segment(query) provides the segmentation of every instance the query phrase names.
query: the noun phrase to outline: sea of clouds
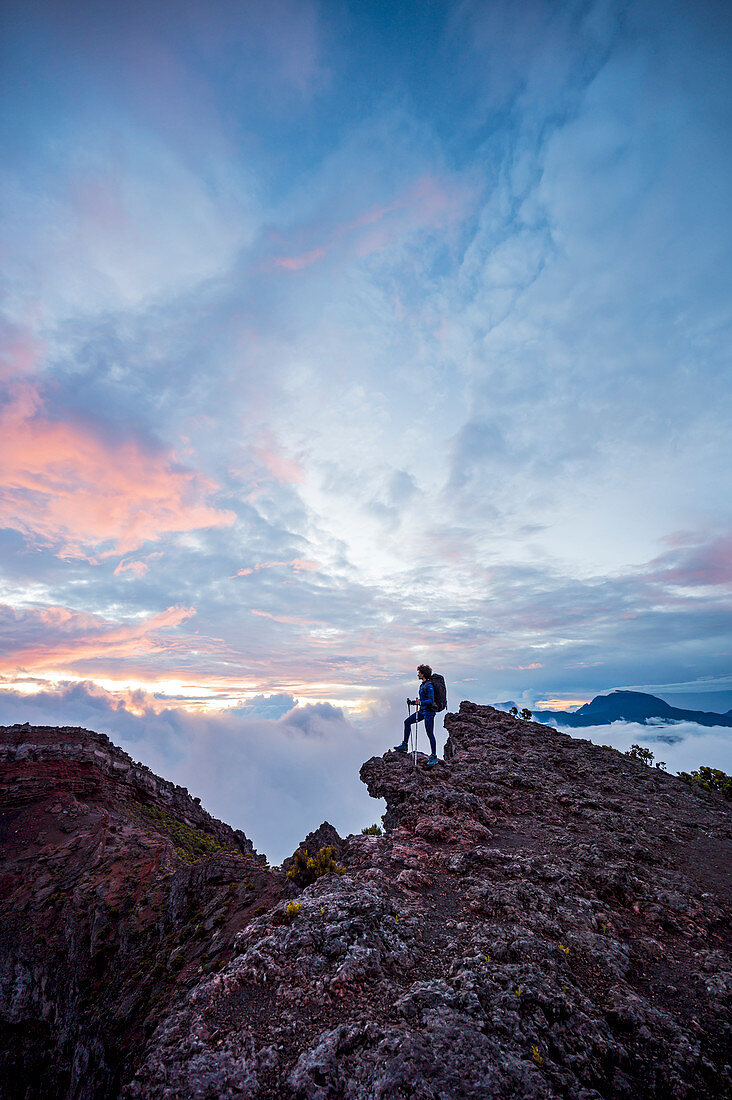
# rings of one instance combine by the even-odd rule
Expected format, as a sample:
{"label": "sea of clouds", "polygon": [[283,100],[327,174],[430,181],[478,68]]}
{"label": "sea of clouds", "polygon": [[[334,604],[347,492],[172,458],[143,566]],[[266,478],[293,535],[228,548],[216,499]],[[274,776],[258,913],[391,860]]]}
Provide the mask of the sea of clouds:
{"label": "sea of clouds", "polygon": [[720,769],[729,774],[732,770],[732,729],[725,727],[709,727],[686,721],[647,724],[618,721],[607,725],[586,727],[580,729],[558,726],[560,730],[576,738],[585,739],[600,745],[609,745],[625,753],[634,743],[654,753],[654,763],[665,762],[667,772],[692,771],[703,765]]}

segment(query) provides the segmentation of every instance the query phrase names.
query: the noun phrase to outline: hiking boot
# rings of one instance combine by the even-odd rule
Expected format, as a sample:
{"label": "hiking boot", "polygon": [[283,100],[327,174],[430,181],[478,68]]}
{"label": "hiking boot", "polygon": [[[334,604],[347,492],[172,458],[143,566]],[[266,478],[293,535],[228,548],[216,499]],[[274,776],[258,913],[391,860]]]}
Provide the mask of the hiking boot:
{"label": "hiking boot", "polygon": [[398,745],[394,747],[394,751],[405,753],[409,752],[408,751],[408,747],[407,743],[403,742]]}
{"label": "hiking boot", "polygon": [[434,765],[438,762],[438,757],[432,753],[429,758],[427,762],[427,766],[430,767]]}

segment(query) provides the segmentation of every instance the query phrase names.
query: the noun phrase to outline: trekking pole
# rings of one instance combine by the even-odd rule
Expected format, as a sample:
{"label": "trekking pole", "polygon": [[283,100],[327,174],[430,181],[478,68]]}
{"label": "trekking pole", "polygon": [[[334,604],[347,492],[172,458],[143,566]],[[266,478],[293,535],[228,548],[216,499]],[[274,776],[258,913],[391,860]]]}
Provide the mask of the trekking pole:
{"label": "trekking pole", "polygon": [[[413,739],[413,759],[414,767],[416,770],[417,763],[416,759],[417,755],[418,735],[419,720],[418,715],[418,708],[416,711],[417,719],[414,725]],[[415,706],[419,706],[418,705],[415,701]]]}
{"label": "trekking pole", "polygon": [[[411,722],[407,722],[407,727],[409,731],[409,739],[410,751],[411,753],[412,735],[412,727]],[[408,714],[408,718],[411,719],[411,700],[407,699]]]}

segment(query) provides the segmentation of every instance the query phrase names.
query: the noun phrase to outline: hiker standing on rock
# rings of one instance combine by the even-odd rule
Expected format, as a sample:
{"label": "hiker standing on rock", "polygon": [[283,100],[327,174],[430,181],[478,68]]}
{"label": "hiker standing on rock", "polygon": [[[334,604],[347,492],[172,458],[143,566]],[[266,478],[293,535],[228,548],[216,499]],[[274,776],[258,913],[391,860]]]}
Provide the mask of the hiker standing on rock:
{"label": "hiker standing on rock", "polygon": [[407,700],[408,705],[420,706],[418,711],[407,718],[404,723],[404,741],[395,747],[395,751],[407,753],[411,726],[424,719],[425,726],[431,749],[431,754],[427,763],[429,767],[437,763],[436,744],[434,733],[434,719],[437,708],[433,685],[431,681],[432,671],[430,665],[420,665],[417,669],[417,673],[420,684],[418,700]]}

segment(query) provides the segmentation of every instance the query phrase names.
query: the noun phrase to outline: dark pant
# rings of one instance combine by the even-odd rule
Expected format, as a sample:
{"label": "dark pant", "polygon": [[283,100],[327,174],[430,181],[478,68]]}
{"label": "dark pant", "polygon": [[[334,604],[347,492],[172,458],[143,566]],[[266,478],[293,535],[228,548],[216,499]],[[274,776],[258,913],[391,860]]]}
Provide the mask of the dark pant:
{"label": "dark pant", "polygon": [[436,755],[436,743],[434,735],[434,720],[435,716],[433,712],[424,711],[417,714],[413,714],[404,721],[404,744],[408,744],[411,730],[411,726],[419,721],[424,720],[425,727],[430,744],[432,755]]}

